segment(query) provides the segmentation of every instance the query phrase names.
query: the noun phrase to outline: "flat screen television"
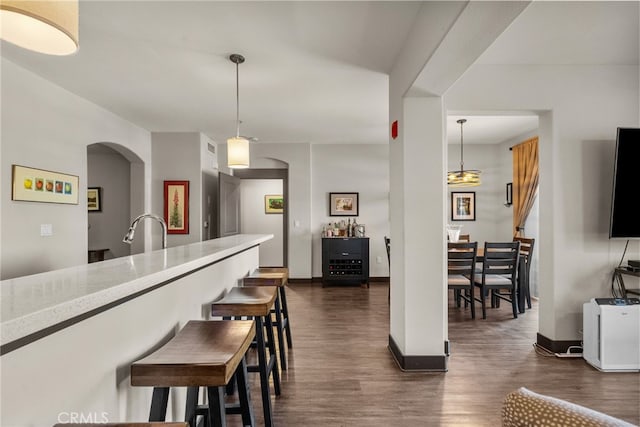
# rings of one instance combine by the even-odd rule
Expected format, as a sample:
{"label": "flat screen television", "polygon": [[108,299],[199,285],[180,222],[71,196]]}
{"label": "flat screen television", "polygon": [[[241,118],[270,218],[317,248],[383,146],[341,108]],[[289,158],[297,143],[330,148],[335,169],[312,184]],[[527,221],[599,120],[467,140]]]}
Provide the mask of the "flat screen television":
{"label": "flat screen television", "polygon": [[640,239],[640,209],[639,205],[640,197],[640,128],[618,128],[617,131],[612,199],[610,221],[609,238]]}

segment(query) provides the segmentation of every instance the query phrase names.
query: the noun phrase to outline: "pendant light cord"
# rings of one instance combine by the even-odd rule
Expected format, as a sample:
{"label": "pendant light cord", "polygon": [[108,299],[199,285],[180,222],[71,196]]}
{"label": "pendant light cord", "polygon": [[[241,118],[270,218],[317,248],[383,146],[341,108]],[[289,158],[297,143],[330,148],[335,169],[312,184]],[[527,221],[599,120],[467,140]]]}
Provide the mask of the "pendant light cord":
{"label": "pendant light cord", "polygon": [[460,166],[461,172],[464,172],[463,152],[463,121],[460,122],[461,130],[461,163],[460,161],[461,168]]}
{"label": "pendant light cord", "polygon": [[461,131],[461,152],[460,171],[460,176],[464,176],[464,170],[463,151],[463,124],[468,120],[464,119],[461,119],[457,120],[457,123],[460,123]]}
{"label": "pendant light cord", "polygon": [[237,103],[236,120],[237,124],[236,129],[236,137],[240,137],[240,130],[239,109],[239,64],[240,63],[236,62],[236,105]]}
{"label": "pendant light cord", "polygon": [[239,64],[244,63],[245,59],[242,55],[238,54],[231,54],[229,58],[232,62],[236,64],[236,137],[239,138],[240,136],[240,129],[239,108]]}

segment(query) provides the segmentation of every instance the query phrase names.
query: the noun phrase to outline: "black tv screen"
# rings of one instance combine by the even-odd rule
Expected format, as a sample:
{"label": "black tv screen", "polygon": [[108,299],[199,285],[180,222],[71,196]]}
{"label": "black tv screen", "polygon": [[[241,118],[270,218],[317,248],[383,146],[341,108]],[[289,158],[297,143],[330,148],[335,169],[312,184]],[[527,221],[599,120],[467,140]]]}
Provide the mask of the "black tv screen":
{"label": "black tv screen", "polygon": [[629,239],[640,238],[640,207],[638,206],[640,185],[640,128],[618,128],[617,133],[614,169],[613,189],[609,233],[609,238],[624,238]]}

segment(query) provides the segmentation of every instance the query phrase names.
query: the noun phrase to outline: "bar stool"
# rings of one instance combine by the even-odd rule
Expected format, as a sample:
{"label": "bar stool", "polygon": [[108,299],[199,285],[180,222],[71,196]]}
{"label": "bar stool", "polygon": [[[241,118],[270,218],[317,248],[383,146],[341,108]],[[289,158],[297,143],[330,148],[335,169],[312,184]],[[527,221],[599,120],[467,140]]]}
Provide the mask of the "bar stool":
{"label": "bar stool", "polygon": [[287,370],[286,355],[284,340],[285,333],[287,341],[287,347],[292,349],[292,342],[289,317],[286,295],[286,288],[288,277],[288,269],[285,267],[260,267],[247,276],[243,278],[243,286],[278,286],[278,294],[272,311],[275,315],[275,322],[273,322],[278,334],[278,343],[280,354],[280,365],[282,370]]}
{"label": "bar stool", "polygon": [[[227,318],[237,318],[246,317],[255,319],[256,331],[256,347],[258,358],[258,365],[247,365],[248,372],[258,372],[260,377],[261,391],[265,427],[273,426],[273,421],[270,394],[269,377],[272,376],[276,396],[280,396],[280,378],[277,364],[271,311],[277,296],[277,287],[271,286],[261,286],[259,287],[234,287],[221,299],[212,303],[212,316],[221,316]],[[266,326],[267,336],[265,340],[264,331]]]}
{"label": "bar stool", "polygon": [[[197,415],[201,415],[204,408],[196,406],[199,387],[207,387],[208,405],[206,412],[212,426],[219,427],[226,425],[225,414],[242,414],[243,425],[255,426],[255,422],[250,399],[245,354],[256,334],[255,324],[251,321],[190,321],[166,344],[155,352],[131,365],[131,386],[154,386],[149,421],[154,422],[165,420],[170,387],[189,387],[185,415],[186,421],[195,427]],[[224,389],[234,374],[238,383],[239,405],[225,405]]]}

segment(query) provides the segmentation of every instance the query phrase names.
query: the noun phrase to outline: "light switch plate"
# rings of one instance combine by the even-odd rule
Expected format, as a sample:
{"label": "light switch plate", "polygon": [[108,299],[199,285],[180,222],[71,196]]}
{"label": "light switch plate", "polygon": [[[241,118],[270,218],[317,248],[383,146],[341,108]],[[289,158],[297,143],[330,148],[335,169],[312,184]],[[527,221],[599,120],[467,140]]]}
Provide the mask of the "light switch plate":
{"label": "light switch plate", "polygon": [[43,236],[52,236],[53,234],[52,224],[41,224],[40,227],[40,235]]}

